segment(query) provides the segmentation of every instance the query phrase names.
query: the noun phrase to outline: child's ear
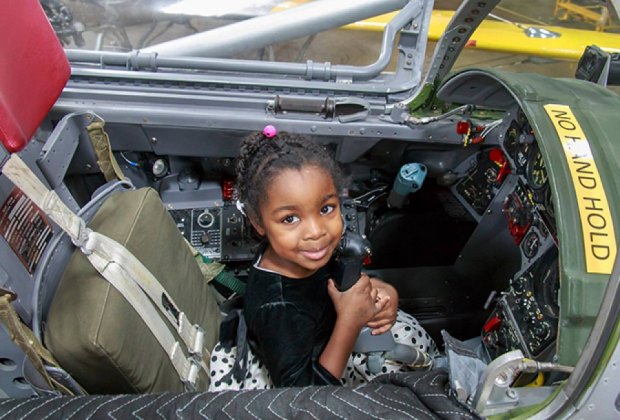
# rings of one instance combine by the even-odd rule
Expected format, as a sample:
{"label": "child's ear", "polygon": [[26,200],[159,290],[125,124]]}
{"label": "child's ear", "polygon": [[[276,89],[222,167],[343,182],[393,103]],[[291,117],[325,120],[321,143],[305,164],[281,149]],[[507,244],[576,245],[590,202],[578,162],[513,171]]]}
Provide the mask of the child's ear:
{"label": "child's ear", "polygon": [[265,231],[263,227],[261,225],[259,221],[255,219],[255,217],[250,216],[247,218],[251,221],[250,222],[256,231],[260,236],[264,236],[265,235]]}

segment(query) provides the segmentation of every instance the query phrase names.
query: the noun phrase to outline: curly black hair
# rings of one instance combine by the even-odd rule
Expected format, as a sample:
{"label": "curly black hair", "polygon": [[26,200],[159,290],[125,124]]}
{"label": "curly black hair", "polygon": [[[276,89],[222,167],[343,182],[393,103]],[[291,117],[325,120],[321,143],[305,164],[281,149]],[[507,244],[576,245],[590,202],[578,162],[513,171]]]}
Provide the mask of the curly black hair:
{"label": "curly black hair", "polygon": [[305,166],[315,166],[324,170],[332,176],[336,188],[339,193],[342,189],[342,172],[338,164],[325,147],[307,137],[286,132],[281,132],[272,138],[268,138],[261,133],[254,133],[243,139],[237,164],[237,184],[239,199],[245,207],[246,213],[260,223],[260,208],[262,201],[266,196],[266,189],[269,183],[285,169],[300,169]]}

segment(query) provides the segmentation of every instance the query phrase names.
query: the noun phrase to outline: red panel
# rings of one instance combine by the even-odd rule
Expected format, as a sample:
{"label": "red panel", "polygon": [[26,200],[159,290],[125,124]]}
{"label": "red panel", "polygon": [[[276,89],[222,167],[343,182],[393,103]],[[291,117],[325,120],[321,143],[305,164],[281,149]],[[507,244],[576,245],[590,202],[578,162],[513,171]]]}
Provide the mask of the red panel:
{"label": "red panel", "polygon": [[0,38],[0,140],[10,153],[21,150],[27,143],[60,94],[70,75],[70,68],[64,52],[38,0],[4,0],[0,9],[0,27],[2,31]]}

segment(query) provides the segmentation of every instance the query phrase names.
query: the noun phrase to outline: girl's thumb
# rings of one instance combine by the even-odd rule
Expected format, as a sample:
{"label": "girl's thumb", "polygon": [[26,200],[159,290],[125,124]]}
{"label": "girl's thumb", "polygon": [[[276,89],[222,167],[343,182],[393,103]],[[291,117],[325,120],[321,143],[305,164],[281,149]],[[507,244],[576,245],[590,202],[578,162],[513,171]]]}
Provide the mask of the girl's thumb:
{"label": "girl's thumb", "polygon": [[337,293],[339,292],[335,284],[334,280],[330,278],[328,281],[328,294],[332,297]]}

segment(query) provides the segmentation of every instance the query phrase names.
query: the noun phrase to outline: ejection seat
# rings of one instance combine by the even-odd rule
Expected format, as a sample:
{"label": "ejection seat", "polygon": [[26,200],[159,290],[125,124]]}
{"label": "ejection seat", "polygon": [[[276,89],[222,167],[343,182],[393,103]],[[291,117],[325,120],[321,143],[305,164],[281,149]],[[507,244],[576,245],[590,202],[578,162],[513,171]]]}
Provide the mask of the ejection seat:
{"label": "ejection seat", "polygon": [[[70,67],[63,50],[37,0],[7,1],[0,16],[3,35],[0,39],[0,139],[0,293],[0,386],[4,396],[19,397],[58,392],[79,393],[138,393],[206,389],[208,353],[217,340],[220,316],[217,304],[190,250],[155,192],[147,189],[135,190],[124,180],[103,182],[87,203],[74,193],[67,179],[103,179],[99,172],[107,143],[100,118],[92,113],[69,114],[53,124],[45,118],[69,79]],[[184,347],[184,339],[189,336],[191,343]],[[98,260],[101,267],[95,269],[92,264]]]}

